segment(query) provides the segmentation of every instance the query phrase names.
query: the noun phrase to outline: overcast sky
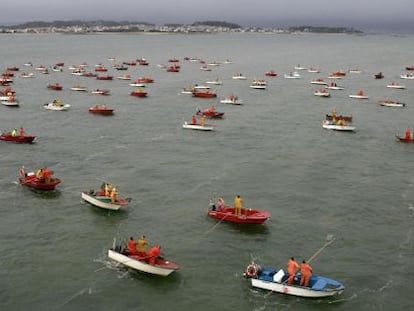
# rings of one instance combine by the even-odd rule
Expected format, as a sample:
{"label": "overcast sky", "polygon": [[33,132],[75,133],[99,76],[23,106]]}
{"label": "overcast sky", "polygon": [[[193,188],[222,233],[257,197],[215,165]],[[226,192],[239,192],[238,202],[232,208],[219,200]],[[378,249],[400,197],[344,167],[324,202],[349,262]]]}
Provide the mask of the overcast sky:
{"label": "overcast sky", "polygon": [[414,31],[414,0],[174,0],[10,0],[1,0],[0,24],[12,24],[30,21],[76,20],[95,20],[99,19],[116,20],[143,21],[156,24],[173,23],[180,23],[189,24],[195,21],[210,20],[217,20],[237,23],[243,26],[274,26],[317,25],[340,26],[359,28],[371,30],[399,30]]}

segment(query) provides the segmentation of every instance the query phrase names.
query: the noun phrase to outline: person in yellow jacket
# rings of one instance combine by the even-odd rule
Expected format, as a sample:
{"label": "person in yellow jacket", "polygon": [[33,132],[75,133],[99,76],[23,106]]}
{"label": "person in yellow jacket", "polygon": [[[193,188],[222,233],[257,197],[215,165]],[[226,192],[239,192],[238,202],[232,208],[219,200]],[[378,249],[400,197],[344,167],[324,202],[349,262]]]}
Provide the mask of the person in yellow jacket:
{"label": "person in yellow jacket", "polygon": [[148,243],[147,242],[145,238],[145,234],[144,236],[143,234],[137,242],[137,247],[136,245],[137,253],[138,255],[142,257],[146,257],[146,247]]}
{"label": "person in yellow jacket", "polygon": [[118,197],[118,193],[116,187],[113,187],[111,190],[110,196],[111,198],[111,202],[114,203],[117,201]]}
{"label": "person in yellow jacket", "polygon": [[234,199],[234,205],[235,215],[236,215],[240,216],[241,214],[243,200],[242,199],[240,196],[241,195],[237,195]]}
{"label": "person in yellow jacket", "polygon": [[105,192],[105,196],[108,197],[110,197],[111,193],[112,186],[110,184],[106,183],[104,187]]}
{"label": "person in yellow jacket", "polygon": [[201,126],[204,126],[205,124],[205,117],[203,116],[201,116],[200,123]]}

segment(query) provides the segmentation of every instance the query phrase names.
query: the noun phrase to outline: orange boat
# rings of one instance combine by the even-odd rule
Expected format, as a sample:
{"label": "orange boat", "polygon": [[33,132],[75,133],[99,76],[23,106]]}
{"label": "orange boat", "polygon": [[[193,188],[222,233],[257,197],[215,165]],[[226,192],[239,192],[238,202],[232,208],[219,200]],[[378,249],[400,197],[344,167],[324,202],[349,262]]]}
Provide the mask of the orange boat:
{"label": "orange boat", "polygon": [[89,108],[89,112],[95,114],[108,115],[112,115],[114,110],[115,109],[108,108],[104,105],[96,105],[94,106]]}
{"label": "orange boat", "polygon": [[63,86],[61,84],[57,83],[53,84],[50,84],[46,87],[49,89],[55,90],[59,90],[59,91],[63,89]]}

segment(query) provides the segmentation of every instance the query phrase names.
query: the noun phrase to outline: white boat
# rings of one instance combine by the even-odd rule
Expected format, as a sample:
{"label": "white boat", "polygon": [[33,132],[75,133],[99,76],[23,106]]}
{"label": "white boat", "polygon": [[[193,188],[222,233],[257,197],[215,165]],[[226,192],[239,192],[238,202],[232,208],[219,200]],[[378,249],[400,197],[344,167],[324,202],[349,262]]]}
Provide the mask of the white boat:
{"label": "white boat", "polygon": [[325,277],[316,275],[312,275],[310,279],[309,287],[300,286],[300,275],[296,274],[293,285],[288,285],[287,282],[288,276],[283,269],[265,268],[263,269],[254,262],[247,266],[244,276],[251,280],[251,285],[256,288],[267,290],[278,293],[283,294],[309,298],[320,298],[340,295],[345,290],[345,286],[341,283],[335,280]]}
{"label": "white boat", "polygon": [[20,76],[20,77],[25,78],[32,78],[34,77],[34,73],[30,72],[29,73],[25,72],[23,72]]}
{"label": "white boat", "polygon": [[332,83],[327,86],[325,86],[326,89],[335,90],[344,90],[344,87],[336,85],[336,83]]}
{"label": "white boat", "polygon": [[320,90],[316,90],[314,93],[315,96],[324,97],[329,97],[331,96],[329,92],[327,91],[325,90],[327,89],[318,89]]}
{"label": "white boat", "polygon": [[208,89],[212,88],[211,87],[207,85],[200,85],[196,84],[192,87],[196,90]]}
{"label": "white boat", "polygon": [[406,74],[400,75],[400,78],[403,79],[414,80],[414,74],[410,73],[408,73]]}
{"label": "white boat", "polygon": [[207,71],[211,71],[213,70],[206,65],[204,65],[200,67],[200,70]]}
{"label": "white boat", "polygon": [[266,89],[267,85],[266,81],[262,80],[254,80],[250,86],[251,88],[255,89],[259,89],[263,90]]}
{"label": "white boat", "polygon": [[246,80],[247,78],[240,73],[241,74],[235,75],[231,78],[233,79],[238,80]]}
{"label": "white boat", "polygon": [[314,80],[313,79],[310,83],[312,84],[321,85],[327,85],[327,81],[326,83],[322,78]]}
{"label": "white boat", "polygon": [[392,83],[387,85],[387,88],[401,89],[405,89],[407,87],[404,85],[402,85],[396,82],[392,82]]}
{"label": "white boat", "polygon": [[306,70],[309,68],[305,67],[301,66],[302,65],[298,65],[293,68],[296,70]]}
{"label": "white boat", "polygon": [[368,96],[361,94],[363,95],[356,94],[352,94],[348,96],[351,98],[360,99],[369,99],[369,98]]}
{"label": "white boat", "polygon": [[10,107],[19,107],[19,102],[16,100],[11,101],[7,100],[2,100],[0,101],[2,105]]}
{"label": "white boat", "polygon": [[116,241],[114,239],[114,244],[112,248],[108,250],[108,257],[113,260],[123,265],[138,271],[160,276],[167,276],[176,271],[180,268],[178,264],[174,262],[165,259],[159,256],[155,257],[155,261],[153,264],[149,263],[149,258],[146,257],[142,258],[137,255],[129,255],[127,250],[123,249],[121,245],[115,245]]}
{"label": "white boat", "polygon": [[146,87],[146,84],[142,83],[138,83],[135,82],[131,83],[130,82],[129,86],[138,87]]}
{"label": "white boat", "polygon": [[118,210],[123,206],[129,205],[130,199],[119,199],[114,202],[111,202],[111,198],[106,196],[102,196],[96,193],[92,190],[93,191],[86,192],[82,192],[81,195],[82,199],[94,206],[104,209],[111,210]]}
{"label": "white boat", "polygon": [[96,89],[92,91],[91,90],[91,94],[104,95],[110,95],[110,90],[104,89]]}
{"label": "white boat", "polygon": [[187,87],[189,88],[185,88],[181,91],[181,95],[182,94],[192,95],[193,94],[195,90],[194,87]]}
{"label": "white boat", "polygon": [[308,69],[308,72],[311,73],[320,73],[320,69],[312,67]]}
{"label": "white boat", "polygon": [[386,100],[382,100],[378,101],[379,105],[387,107],[404,107],[406,106],[405,103],[397,102],[398,101]]}
{"label": "white boat", "polygon": [[298,73],[296,72],[292,72],[288,74],[284,74],[284,78],[287,79],[300,79],[301,77],[302,76]]}
{"label": "white boat", "polygon": [[331,120],[324,120],[322,126],[324,127],[322,128],[329,129],[339,131],[353,131],[357,128],[344,122],[342,123],[338,121],[339,122],[334,122]]}
{"label": "white boat", "polygon": [[220,103],[225,104],[238,105],[242,105],[243,103],[243,101],[242,100],[237,97],[239,96],[230,95],[232,96],[228,96],[230,97],[220,99]]}
{"label": "white boat", "polygon": [[218,85],[222,85],[222,81],[218,79],[214,79],[216,80],[206,81],[206,84]]}
{"label": "white boat", "polygon": [[74,85],[76,86],[71,87],[71,90],[76,91],[86,91],[88,90],[87,87],[82,86],[78,85]]}
{"label": "white boat", "polygon": [[214,126],[206,124],[205,125],[195,124],[189,124],[188,122],[184,122],[184,125],[183,123],[182,128],[187,129],[197,130],[204,131],[212,131],[214,130]]}
{"label": "white boat", "polygon": [[362,73],[362,70],[358,69],[351,69],[350,68],[349,73],[359,74]]}
{"label": "white boat", "polygon": [[117,78],[117,79],[122,80],[131,80],[131,75],[127,74],[123,74],[125,75],[122,75],[118,77]]}
{"label": "white boat", "polygon": [[59,111],[63,111],[67,110],[72,106],[69,104],[63,104],[60,100],[56,100],[50,103],[44,104],[44,108],[50,110]]}

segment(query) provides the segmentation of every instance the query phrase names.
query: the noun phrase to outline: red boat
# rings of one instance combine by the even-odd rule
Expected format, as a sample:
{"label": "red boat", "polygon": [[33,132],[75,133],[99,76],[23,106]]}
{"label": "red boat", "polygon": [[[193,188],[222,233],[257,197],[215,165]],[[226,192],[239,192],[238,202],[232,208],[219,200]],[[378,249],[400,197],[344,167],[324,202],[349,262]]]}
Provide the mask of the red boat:
{"label": "red boat", "polygon": [[49,84],[47,87],[48,89],[57,90],[59,91],[63,89],[62,85],[58,84],[60,83],[57,83],[53,84]]}
{"label": "red boat", "polygon": [[215,106],[212,106],[206,109],[207,110],[201,111],[202,110],[197,111],[196,115],[200,116],[204,116],[206,118],[223,118],[224,114],[224,112],[219,112],[215,110]]}
{"label": "red boat", "polygon": [[414,143],[414,138],[403,137],[396,135],[396,137],[400,142],[409,143]]}
{"label": "red boat", "polygon": [[9,67],[5,70],[10,71],[19,71],[19,68],[14,66],[13,67]]}
{"label": "red boat", "polygon": [[[219,198],[217,206],[211,203],[210,202],[210,207],[207,212],[207,215],[218,220],[242,224],[263,224],[271,216],[270,212],[251,209],[249,208],[242,208],[241,215],[236,215],[234,207],[224,205],[224,199]],[[220,201],[222,202],[220,205]]]}
{"label": "red boat", "polygon": [[86,72],[81,75],[84,77],[97,77],[97,75],[91,72]]}
{"label": "red boat", "polygon": [[149,77],[140,77],[142,78],[138,78],[136,81],[136,83],[153,83],[154,81],[155,80]]}
{"label": "red boat", "polygon": [[141,97],[147,97],[147,92],[144,91],[140,89],[133,91],[129,94],[132,96]]}
{"label": "red boat", "polygon": [[180,61],[176,58],[171,58],[173,59],[169,59],[168,62],[175,62],[173,63],[178,62]]}
{"label": "red boat", "polygon": [[[37,178],[34,172],[31,172],[26,174],[24,168],[23,166],[19,171],[19,183],[30,188],[32,188],[40,190],[54,190],[57,185],[62,181],[58,178],[51,177],[47,182],[45,178]],[[48,170],[52,176],[53,172]]]}
{"label": "red boat", "polygon": [[96,76],[96,79],[99,80],[113,80],[113,76],[108,75],[104,76],[98,76],[100,75]]}
{"label": "red boat", "polygon": [[266,76],[274,76],[272,77],[277,76],[277,73],[275,71],[271,70],[265,73]]}
{"label": "red boat", "polygon": [[144,66],[145,66],[149,65],[148,61],[144,58],[141,58],[139,61],[139,65]]}
{"label": "red boat", "polygon": [[22,143],[32,143],[36,136],[31,135],[27,135],[21,136],[20,135],[14,136],[10,133],[0,134],[0,140],[11,142]]}
{"label": "red boat", "polygon": [[217,94],[215,92],[205,91],[197,91],[193,92],[193,94],[194,97],[205,98],[213,98],[217,97]]}
{"label": "red boat", "polygon": [[114,110],[110,108],[108,108],[104,105],[95,105],[94,107],[90,107],[89,110],[89,112],[95,114],[108,115],[112,115]]}
{"label": "red boat", "polygon": [[3,90],[0,90],[0,95],[3,96],[12,96],[12,95],[16,93],[14,92],[16,91],[12,90],[12,88],[8,87]]}
{"label": "red boat", "polygon": [[95,71],[98,72],[107,72],[108,71],[107,68],[103,67],[99,67],[95,68]]}
{"label": "red boat", "polygon": [[175,65],[168,67],[166,71],[169,72],[178,72],[180,71],[180,67],[178,66],[173,66]]}
{"label": "red boat", "polygon": [[129,66],[136,66],[137,63],[134,61],[129,61],[131,62],[125,61],[122,63]]}

